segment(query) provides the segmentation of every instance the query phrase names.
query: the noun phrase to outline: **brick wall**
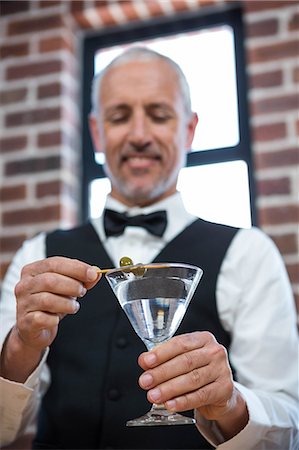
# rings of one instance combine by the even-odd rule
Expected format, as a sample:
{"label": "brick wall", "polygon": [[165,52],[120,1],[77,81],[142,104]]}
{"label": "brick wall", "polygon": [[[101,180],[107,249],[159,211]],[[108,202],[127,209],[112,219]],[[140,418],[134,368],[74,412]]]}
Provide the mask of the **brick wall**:
{"label": "brick wall", "polygon": [[[144,20],[165,14],[177,14],[188,9],[198,9],[224,3],[220,0],[159,0],[110,2],[106,1],[32,0],[14,1],[1,2],[0,33],[1,80],[0,97],[1,104],[0,127],[0,181],[0,240],[1,276],[3,276],[14,253],[24,239],[44,230],[74,225],[77,221],[80,173],[79,72],[79,43],[81,30],[97,29],[134,20]],[[299,306],[299,243],[298,170],[299,156],[298,147],[299,125],[298,113],[299,99],[298,91],[299,83],[299,7],[295,1],[260,1],[243,1],[246,30],[246,47],[250,88],[249,95],[258,198],[258,209],[260,225],[276,242],[285,260],[297,301]]]}

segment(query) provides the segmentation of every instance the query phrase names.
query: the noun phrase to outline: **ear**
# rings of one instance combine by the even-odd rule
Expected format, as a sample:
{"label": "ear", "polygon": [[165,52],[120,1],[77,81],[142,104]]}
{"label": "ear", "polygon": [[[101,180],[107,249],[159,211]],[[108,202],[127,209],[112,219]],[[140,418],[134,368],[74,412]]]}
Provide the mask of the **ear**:
{"label": "ear", "polygon": [[89,116],[89,127],[92,140],[94,148],[95,151],[99,152],[103,152],[103,150],[101,141],[100,136],[100,132],[97,119],[95,115],[92,112]]}
{"label": "ear", "polygon": [[186,147],[188,150],[189,151],[191,147],[193,140],[195,132],[198,122],[198,117],[196,113],[194,111],[187,125]]}

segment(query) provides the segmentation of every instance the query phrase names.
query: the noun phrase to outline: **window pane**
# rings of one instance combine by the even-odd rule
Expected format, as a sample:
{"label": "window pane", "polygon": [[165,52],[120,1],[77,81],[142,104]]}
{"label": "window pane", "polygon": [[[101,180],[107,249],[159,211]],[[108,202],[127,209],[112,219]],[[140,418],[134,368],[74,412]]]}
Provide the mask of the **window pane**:
{"label": "window pane", "polygon": [[[178,190],[180,191],[187,210],[191,213],[204,219],[224,224],[247,228],[251,226],[250,200],[249,198],[247,166],[245,162],[241,161],[230,162],[184,168],[180,173],[178,183]],[[90,214],[93,218],[99,216],[103,209],[107,193],[110,192],[110,183],[107,178],[95,179],[91,184],[90,193]]]}
{"label": "window pane", "polygon": [[110,192],[111,188],[110,180],[107,178],[98,178],[100,179],[95,179],[90,183],[89,198],[90,217],[95,218],[99,216],[102,212],[105,204],[107,194]]}
{"label": "window pane", "polygon": [[181,170],[177,186],[182,195],[185,206],[189,212],[207,220],[234,226],[247,228],[251,227],[251,215],[247,164],[243,161],[228,162],[184,168]]}

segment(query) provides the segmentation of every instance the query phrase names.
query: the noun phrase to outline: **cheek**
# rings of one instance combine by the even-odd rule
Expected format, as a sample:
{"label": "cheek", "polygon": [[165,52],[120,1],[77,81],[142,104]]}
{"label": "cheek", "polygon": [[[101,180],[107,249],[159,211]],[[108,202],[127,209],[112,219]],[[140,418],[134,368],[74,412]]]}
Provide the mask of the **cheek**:
{"label": "cheek", "polygon": [[103,134],[106,145],[106,148],[108,151],[119,147],[124,143],[126,132],[125,128],[121,126],[115,127],[106,127],[108,126],[104,127],[104,132]]}

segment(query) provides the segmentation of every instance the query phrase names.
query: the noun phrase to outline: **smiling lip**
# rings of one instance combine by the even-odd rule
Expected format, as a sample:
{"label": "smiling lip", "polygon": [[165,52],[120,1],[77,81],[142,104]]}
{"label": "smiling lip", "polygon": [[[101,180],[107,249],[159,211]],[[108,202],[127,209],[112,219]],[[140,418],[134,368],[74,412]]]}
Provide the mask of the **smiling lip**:
{"label": "smiling lip", "polygon": [[136,169],[141,169],[148,168],[161,159],[158,155],[153,154],[149,154],[145,155],[126,155],[122,158],[122,162],[127,164],[132,168]]}

